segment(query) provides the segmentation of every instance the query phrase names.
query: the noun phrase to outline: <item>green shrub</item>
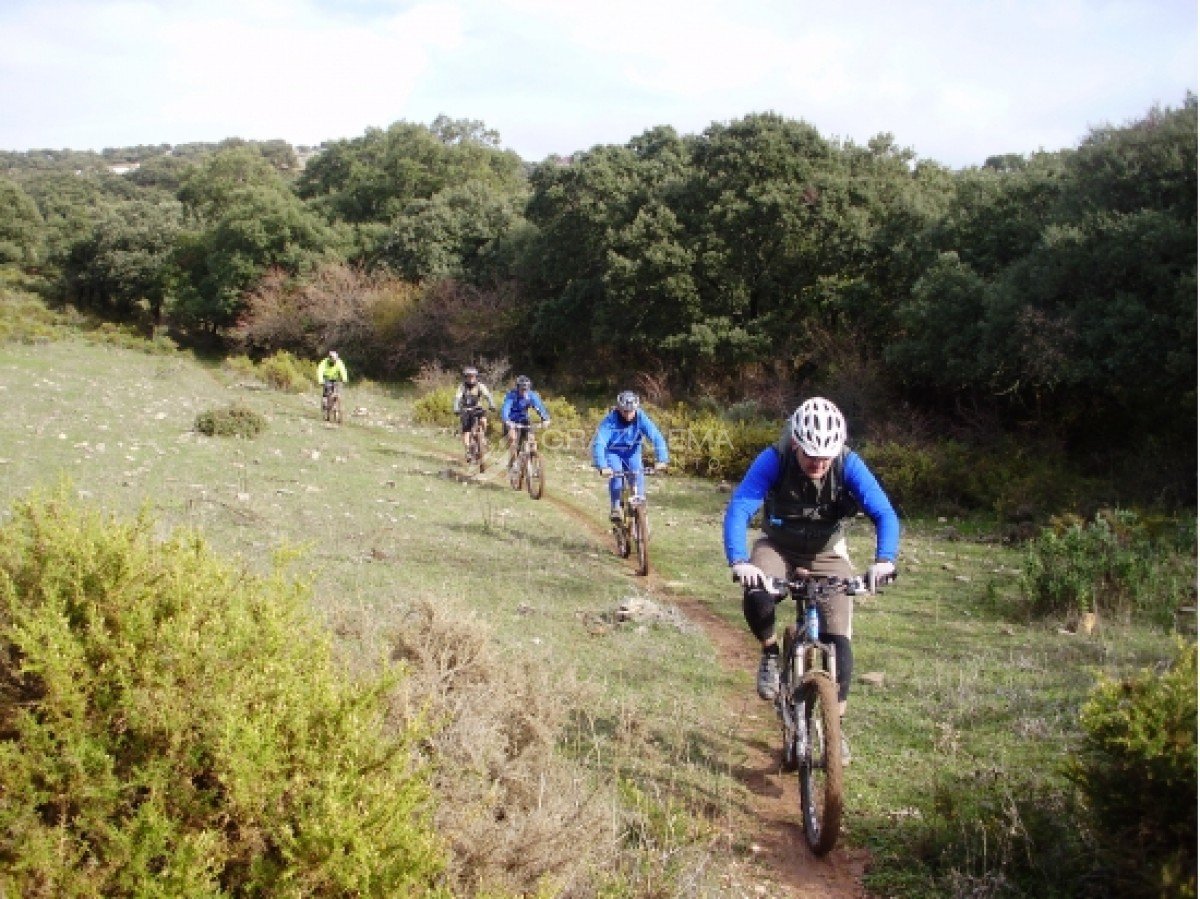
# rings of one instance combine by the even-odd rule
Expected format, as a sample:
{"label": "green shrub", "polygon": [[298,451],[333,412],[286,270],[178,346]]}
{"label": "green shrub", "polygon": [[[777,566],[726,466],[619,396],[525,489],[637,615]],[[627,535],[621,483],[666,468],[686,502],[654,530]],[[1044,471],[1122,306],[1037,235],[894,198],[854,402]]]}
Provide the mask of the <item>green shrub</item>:
{"label": "green shrub", "polygon": [[227,356],[222,363],[223,367],[236,374],[243,376],[258,377],[259,373],[254,361],[249,357],[245,355]]}
{"label": "green shrub", "polygon": [[156,355],[168,355],[178,351],[178,345],[164,333],[157,332],[151,337],[145,336],[144,328],[130,323],[121,324],[99,320],[68,307],[61,311],[49,308],[41,298],[23,288],[9,288],[0,286],[0,342],[15,341],[30,343],[62,339],[77,334],[90,343],[111,345]]}
{"label": "green shrub", "polygon": [[281,350],[261,361],[258,366],[262,379],[270,386],[277,390],[297,393],[312,389],[315,382],[316,365],[303,362],[289,352]]}
{"label": "green shrub", "polygon": [[1175,610],[1181,605],[1194,604],[1196,575],[1195,519],[1165,527],[1162,521],[1144,518],[1129,510],[1100,511],[1090,523],[1073,516],[1057,519],[1029,544],[1023,565],[1022,588],[1034,615],[1085,610],[1143,614],[1166,626],[1172,622]]}
{"label": "green shrub", "polygon": [[1085,734],[1081,747],[1070,763],[1068,774],[1087,798],[1096,837],[1104,847],[1102,857],[1112,870],[1115,896],[1197,896],[1197,656],[1195,643],[1181,646],[1175,664],[1163,675],[1149,669],[1123,681],[1101,680],[1080,713]]}
{"label": "green shrub", "polygon": [[417,399],[413,405],[413,419],[416,423],[448,428],[459,426],[459,420],[452,410],[455,393],[457,388],[453,386],[444,386],[432,390]]}
{"label": "green shrub", "polygon": [[0,342],[18,341],[29,342],[59,339],[66,335],[67,329],[62,316],[47,307],[41,299],[22,290],[0,287]]}
{"label": "green shrub", "polygon": [[115,346],[125,349],[135,350],[153,355],[169,355],[178,351],[178,344],[164,333],[156,333],[150,337],[146,336],[144,327],[130,323],[118,323],[102,321],[97,324],[93,322],[89,327],[85,328],[85,337],[88,342]]}
{"label": "green shrub", "polygon": [[730,421],[712,412],[695,410],[681,403],[666,409],[644,404],[645,411],[655,422],[667,440],[671,456],[671,469],[707,477],[739,480],[759,453],[765,448],[776,443],[781,433],[782,421],[752,420]]}
{"label": "green shrub", "polygon": [[582,421],[582,416],[573,404],[565,398],[557,397],[543,398],[547,409],[550,415],[554,426],[558,428],[577,428]]}
{"label": "green shrub", "polygon": [[266,420],[262,415],[239,402],[235,402],[226,407],[205,411],[196,416],[195,429],[199,432],[208,436],[232,436],[250,439],[259,435],[266,427]]}
{"label": "green shrub", "polygon": [[[441,386],[430,390],[414,402],[412,415],[415,423],[455,429],[459,428],[459,417],[452,412],[453,402],[457,388],[457,384],[450,386]],[[544,400],[554,426],[561,429],[577,427],[581,421],[580,412],[565,398],[551,397]],[[493,395],[498,410],[494,413],[489,412],[489,433],[499,434],[499,411],[502,401],[502,395]],[[534,413],[531,420],[536,421],[538,416]]]}
{"label": "green shrub", "polygon": [[957,514],[975,511],[993,512],[1002,518],[1024,520],[1083,505],[1098,489],[1094,483],[1069,470],[1060,453],[1004,441],[988,447],[972,446],[955,440],[915,443],[888,441],[855,444],[855,448],[876,474],[895,505],[911,513]]}
{"label": "green shrub", "polygon": [[221,563],[195,535],[177,534],[160,543],[146,517],[127,523],[73,507],[62,496],[18,505],[0,532],[0,797],[0,894],[18,896],[439,896],[445,852],[430,823],[428,772],[416,761],[427,732],[413,724],[384,733],[385,697],[399,679],[396,670],[358,685],[332,664],[330,638],[314,619],[305,590],[277,575],[263,579]]}
{"label": "green shrub", "polygon": [[914,819],[911,847],[933,882],[943,885],[938,894],[960,896],[1059,896],[1075,894],[1080,878],[1092,872],[1095,854],[1080,826],[1083,814],[1071,785],[1052,781],[1034,771],[1015,775],[1010,768],[989,767],[963,773],[937,773],[930,792],[931,806]]}

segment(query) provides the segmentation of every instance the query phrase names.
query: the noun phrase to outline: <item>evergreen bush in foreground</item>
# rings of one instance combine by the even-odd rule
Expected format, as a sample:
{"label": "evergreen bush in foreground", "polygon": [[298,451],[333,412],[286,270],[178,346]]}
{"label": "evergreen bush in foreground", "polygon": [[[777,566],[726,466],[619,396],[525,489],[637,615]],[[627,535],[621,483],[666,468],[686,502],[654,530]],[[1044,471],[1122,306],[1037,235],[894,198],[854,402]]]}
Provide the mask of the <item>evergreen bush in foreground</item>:
{"label": "evergreen bush in foreground", "polygon": [[223,408],[207,410],[198,415],[195,422],[195,430],[207,436],[232,436],[251,439],[259,435],[266,427],[266,420],[262,415],[239,402],[235,402]]}
{"label": "evergreen bush in foreground", "polygon": [[1085,794],[1116,895],[1196,897],[1197,893],[1197,655],[1195,643],[1181,645],[1173,666],[1162,674],[1150,669],[1120,681],[1102,679],[1080,713],[1085,736],[1067,771]]}
{"label": "evergreen bush in foreground", "polygon": [[357,686],[332,665],[329,638],[310,617],[304,589],[277,576],[262,580],[220,562],[195,535],[183,534],[158,543],[145,516],[127,523],[74,507],[61,495],[19,504],[0,536],[0,894],[18,896],[443,896],[444,849],[432,831],[427,770],[416,751],[424,729],[411,723],[385,731],[383,697],[396,684],[394,674]]}

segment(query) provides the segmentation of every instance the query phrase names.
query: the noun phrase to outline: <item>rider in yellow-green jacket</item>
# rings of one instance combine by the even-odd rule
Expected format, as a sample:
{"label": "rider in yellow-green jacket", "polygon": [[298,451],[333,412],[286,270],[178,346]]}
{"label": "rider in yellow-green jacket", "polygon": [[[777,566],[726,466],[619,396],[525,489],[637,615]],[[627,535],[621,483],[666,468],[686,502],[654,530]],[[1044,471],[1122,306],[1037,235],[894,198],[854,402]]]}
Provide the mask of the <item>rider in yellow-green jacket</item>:
{"label": "rider in yellow-green jacket", "polygon": [[321,360],[317,368],[317,381],[323,386],[322,403],[322,410],[326,409],[330,395],[340,391],[340,385],[348,382],[348,376],[345,364],[335,350],[330,350],[327,357]]}
{"label": "rider in yellow-green jacket", "polygon": [[335,350],[330,350],[328,356],[319,363],[317,370],[317,377],[318,383],[323,384],[327,381],[339,381],[345,384],[348,380],[348,375],[344,362]]}

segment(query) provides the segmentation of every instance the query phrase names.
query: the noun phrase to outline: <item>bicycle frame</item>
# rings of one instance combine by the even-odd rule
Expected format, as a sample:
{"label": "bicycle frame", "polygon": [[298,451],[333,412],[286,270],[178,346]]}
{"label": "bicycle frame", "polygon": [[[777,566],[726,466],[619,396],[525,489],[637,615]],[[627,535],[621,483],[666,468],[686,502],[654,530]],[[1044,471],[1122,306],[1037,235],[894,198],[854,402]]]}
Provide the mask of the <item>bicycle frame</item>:
{"label": "bicycle frame", "polygon": [[[637,472],[629,469],[622,469],[619,476],[623,479],[619,503],[622,511],[621,521],[612,523],[618,555],[626,559],[636,547],[637,554],[637,574],[643,576],[649,574],[649,531],[646,498],[636,493]],[[650,475],[650,470],[643,470],[642,475]]]}
{"label": "bicycle frame", "polygon": [[525,424],[514,423],[511,425],[517,432],[516,450],[518,455],[522,453],[531,454],[538,452],[536,435],[535,434],[536,427],[533,423]]}
{"label": "bicycle frame", "polygon": [[793,683],[798,684],[803,676],[813,671],[819,671],[827,675],[836,683],[836,656],[833,645],[820,642],[817,621],[810,617],[809,610],[816,609],[817,601],[821,598],[843,592],[854,595],[867,592],[861,577],[843,578],[806,575],[791,581],[772,579],[767,588],[775,587],[775,591],[783,590],[780,601],[790,595],[796,602],[796,623],[785,633],[785,644],[789,634],[793,637],[787,665],[781,671],[781,678],[785,671],[794,676]]}
{"label": "bicycle frame", "polygon": [[[625,468],[620,474],[622,478],[622,485],[620,501],[621,506],[627,513],[638,505],[644,505],[646,501],[645,496],[641,496],[636,493],[637,472]],[[643,470],[641,474],[648,475],[649,471]]]}
{"label": "bicycle frame", "polygon": [[469,450],[474,456],[473,460],[479,467],[481,473],[485,467],[485,459],[488,448],[487,435],[483,423],[488,411],[478,406],[465,411],[471,416],[471,424]]}
{"label": "bicycle frame", "polygon": [[545,476],[544,468],[538,448],[534,424],[512,424],[518,433],[512,467],[509,472],[510,487],[519,491],[524,484],[533,500],[540,499],[544,490]]}
{"label": "bicycle frame", "polygon": [[341,423],[341,381],[327,378],[323,381],[322,404],[322,411],[326,421],[330,421],[336,417],[336,423]]}

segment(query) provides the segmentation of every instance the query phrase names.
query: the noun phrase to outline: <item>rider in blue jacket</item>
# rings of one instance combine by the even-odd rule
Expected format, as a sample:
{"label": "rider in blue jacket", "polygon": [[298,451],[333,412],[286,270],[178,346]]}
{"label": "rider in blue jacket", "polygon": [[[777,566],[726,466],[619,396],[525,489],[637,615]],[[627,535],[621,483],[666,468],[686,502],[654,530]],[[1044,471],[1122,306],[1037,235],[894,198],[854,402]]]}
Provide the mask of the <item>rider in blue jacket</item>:
{"label": "rider in blue jacket", "polygon": [[651,419],[641,410],[639,397],[633,391],[623,391],[618,395],[616,405],[601,421],[592,443],[593,464],[602,475],[609,478],[610,518],[614,521],[621,521],[620,497],[624,470],[636,473],[635,496],[645,497],[645,485],[641,451],[643,439],[649,437],[654,448],[657,470],[664,470],[670,460],[667,444],[660,431]]}
{"label": "rider in blue jacket", "polygon": [[[765,577],[785,578],[799,568],[819,576],[852,577],[854,573],[846,546],[843,522],[861,508],[874,524],[876,535],[875,559],[867,570],[867,588],[873,593],[878,585],[894,573],[901,526],[889,499],[864,461],[845,446],[846,426],[840,410],[828,400],[816,396],[804,402],[792,415],[787,432],[776,446],[767,448],[756,458],[733,493],[724,517],[724,549],[735,580],[744,587],[743,608],[745,620],[764,648],[756,684],[761,698],[773,700],[779,685],[778,659],[780,650],[775,633],[775,596],[765,589]],[[819,601],[820,639],[835,646],[840,713],[845,713],[853,662],[850,643],[852,598],[843,593]],[[747,527],[761,507],[763,536],[747,548]],[[843,761],[849,762],[849,746],[843,739]]]}
{"label": "rider in blue jacket", "polygon": [[514,388],[507,392],[501,405],[501,420],[507,433],[509,449],[509,468],[514,463],[518,450],[518,426],[525,428],[530,425],[528,414],[530,407],[537,412],[544,427],[550,424],[550,414],[537,392],[533,390],[531,380],[525,374],[517,377]]}

